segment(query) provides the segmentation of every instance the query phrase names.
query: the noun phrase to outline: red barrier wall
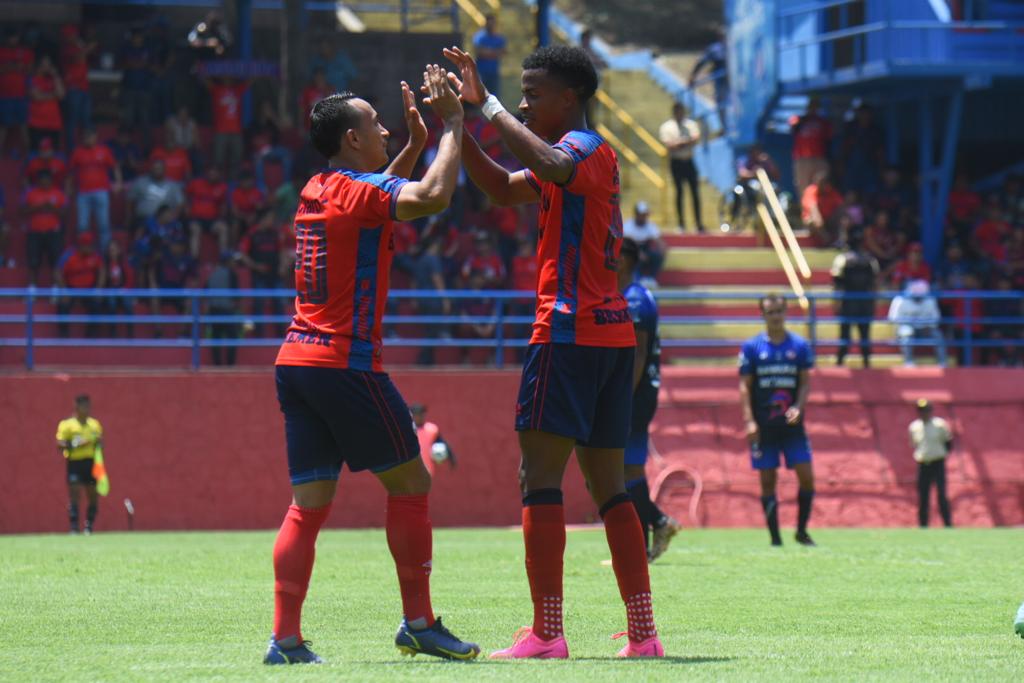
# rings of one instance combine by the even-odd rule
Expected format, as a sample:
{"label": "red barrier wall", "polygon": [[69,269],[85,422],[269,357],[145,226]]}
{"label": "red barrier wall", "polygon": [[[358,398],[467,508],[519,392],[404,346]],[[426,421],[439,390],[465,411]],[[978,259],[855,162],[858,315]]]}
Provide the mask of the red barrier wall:
{"label": "red barrier wall", "polygon": [[[101,502],[99,530],[125,529],[124,497],[133,499],[137,529],[269,528],[277,525],[289,500],[282,423],[275,400],[272,372],[254,372],[0,375],[0,430],[7,438],[0,460],[6,487],[0,499],[0,532],[63,531],[66,526],[64,464],[52,441],[58,420],[71,413],[73,395],[87,391],[106,432],[105,453],[112,482],[112,494]],[[858,371],[823,369],[815,372],[808,422],[818,476],[815,525],[880,526],[915,524],[914,466],[907,443],[906,426],[913,417],[912,401],[923,395],[936,402],[936,414],[951,419],[959,443],[948,468],[956,523],[997,526],[1024,522],[1024,371],[1000,369],[923,369]],[[432,495],[432,515],[436,526],[518,524],[520,511],[516,477],[519,455],[512,423],[518,372],[402,371],[392,375],[408,402],[424,402],[459,456],[459,469],[438,468]],[[648,466],[651,477],[681,465],[699,473],[704,487],[695,522],[711,526],[760,525],[757,480],[749,465],[741,434],[735,372],[727,369],[668,369],[665,374],[660,409],[652,430],[656,455]],[[380,526],[384,519],[384,493],[369,474],[344,474],[330,524],[337,526]],[[566,482],[567,517],[574,522],[590,521],[596,516],[574,464]],[[692,489],[688,477],[672,474],[667,479],[658,502],[685,522]],[[793,523],[795,482],[786,474],[781,487],[783,523]]]}

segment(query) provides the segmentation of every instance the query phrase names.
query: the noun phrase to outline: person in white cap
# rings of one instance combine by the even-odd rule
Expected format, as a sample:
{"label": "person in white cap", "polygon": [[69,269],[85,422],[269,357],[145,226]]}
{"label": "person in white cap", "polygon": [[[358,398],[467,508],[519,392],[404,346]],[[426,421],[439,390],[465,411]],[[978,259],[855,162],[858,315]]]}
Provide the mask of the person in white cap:
{"label": "person in white cap", "polygon": [[897,324],[897,340],[902,350],[905,366],[910,367],[914,365],[913,354],[915,343],[922,340],[934,342],[939,366],[946,367],[946,353],[945,340],[939,327],[941,316],[935,297],[931,295],[928,283],[922,279],[909,282],[903,293],[893,299],[888,314],[889,321]]}
{"label": "person in white cap", "polygon": [[650,208],[646,201],[639,201],[635,206],[633,219],[626,221],[623,226],[623,236],[634,241],[639,249],[639,255],[637,268],[639,276],[645,279],[645,283],[650,287],[651,281],[655,280],[664,263],[666,251],[659,227],[650,218]]}

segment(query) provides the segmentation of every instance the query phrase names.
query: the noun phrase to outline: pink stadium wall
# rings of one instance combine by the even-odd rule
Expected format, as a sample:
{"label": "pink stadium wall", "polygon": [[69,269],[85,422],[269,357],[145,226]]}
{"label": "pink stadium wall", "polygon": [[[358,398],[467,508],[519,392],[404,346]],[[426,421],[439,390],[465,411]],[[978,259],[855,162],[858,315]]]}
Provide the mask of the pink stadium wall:
{"label": "pink stadium wall", "polygon": [[[137,529],[269,528],[277,525],[289,500],[283,451],[283,431],[270,372],[175,374],[10,375],[0,378],[0,432],[7,437],[0,461],[6,484],[0,500],[0,533],[63,531],[66,523],[63,461],[52,444],[57,421],[70,413],[73,395],[91,393],[96,415],[104,424],[112,493],[102,502],[99,530],[125,529],[124,498],[134,501]],[[955,523],[982,526],[1024,524],[1024,372],[992,369],[851,371],[826,368],[815,373],[808,424],[818,478],[815,526],[901,526],[915,524],[914,464],[905,438],[914,399],[925,395],[937,405],[936,413],[951,420],[957,436],[957,451],[948,464]],[[727,369],[668,369],[653,433],[652,479],[664,479],[659,502],[688,525],[745,526],[760,525],[757,479],[749,468],[738,415],[735,374]],[[432,515],[436,526],[509,525],[519,522],[518,451],[511,425],[518,373],[401,371],[392,375],[408,401],[424,402],[460,458],[457,470],[439,467],[432,494]],[[344,475],[330,523],[335,526],[381,526],[384,494],[369,474]],[[574,464],[565,486],[569,520],[591,522],[596,515]],[[782,483],[783,523],[793,524],[795,483],[787,474]],[[698,475],[703,490],[692,519],[693,473]]]}

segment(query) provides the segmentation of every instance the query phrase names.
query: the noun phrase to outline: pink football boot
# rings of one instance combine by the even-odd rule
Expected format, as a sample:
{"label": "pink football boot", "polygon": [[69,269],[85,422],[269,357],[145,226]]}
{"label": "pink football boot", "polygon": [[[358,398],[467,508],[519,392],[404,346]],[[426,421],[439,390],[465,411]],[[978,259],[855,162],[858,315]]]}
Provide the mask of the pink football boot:
{"label": "pink football boot", "polygon": [[568,659],[568,649],[564,636],[549,640],[544,640],[533,634],[532,627],[523,627],[516,632],[513,645],[508,648],[496,651],[488,656],[492,659],[515,659],[524,658],[545,659],[549,658],[562,659]]}
{"label": "pink football boot", "polygon": [[[665,657],[664,649],[658,637],[656,636],[642,641],[636,642],[629,640],[624,648],[618,652],[618,657]],[[617,639],[626,636],[626,632],[613,635],[613,639]]]}

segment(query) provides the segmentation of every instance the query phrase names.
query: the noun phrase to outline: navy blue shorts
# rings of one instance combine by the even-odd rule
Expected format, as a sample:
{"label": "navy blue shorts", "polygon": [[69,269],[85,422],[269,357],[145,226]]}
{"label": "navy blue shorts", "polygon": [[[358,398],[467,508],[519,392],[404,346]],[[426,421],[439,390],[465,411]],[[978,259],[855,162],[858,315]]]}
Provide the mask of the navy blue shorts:
{"label": "navy blue shorts", "polygon": [[751,447],[751,465],[756,470],[777,469],[780,465],[780,456],[784,455],[787,469],[793,469],[796,465],[811,462],[812,454],[809,442],[805,431],[801,428],[776,432],[762,430],[760,441],[757,445]]}
{"label": "navy blue shorts", "polygon": [[289,473],[293,485],[338,478],[342,465],[346,463],[350,471],[368,470],[381,472],[419,457],[419,446],[408,407],[387,374],[347,369],[297,366],[276,366],[277,397],[284,416]]}
{"label": "navy blue shorts", "polygon": [[570,344],[546,343],[529,345],[525,358],[516,410],[516,431],[536,430],[575,439],[579,445],[597,448],[624,448],[630,429],[634,348],[589,347]]}

